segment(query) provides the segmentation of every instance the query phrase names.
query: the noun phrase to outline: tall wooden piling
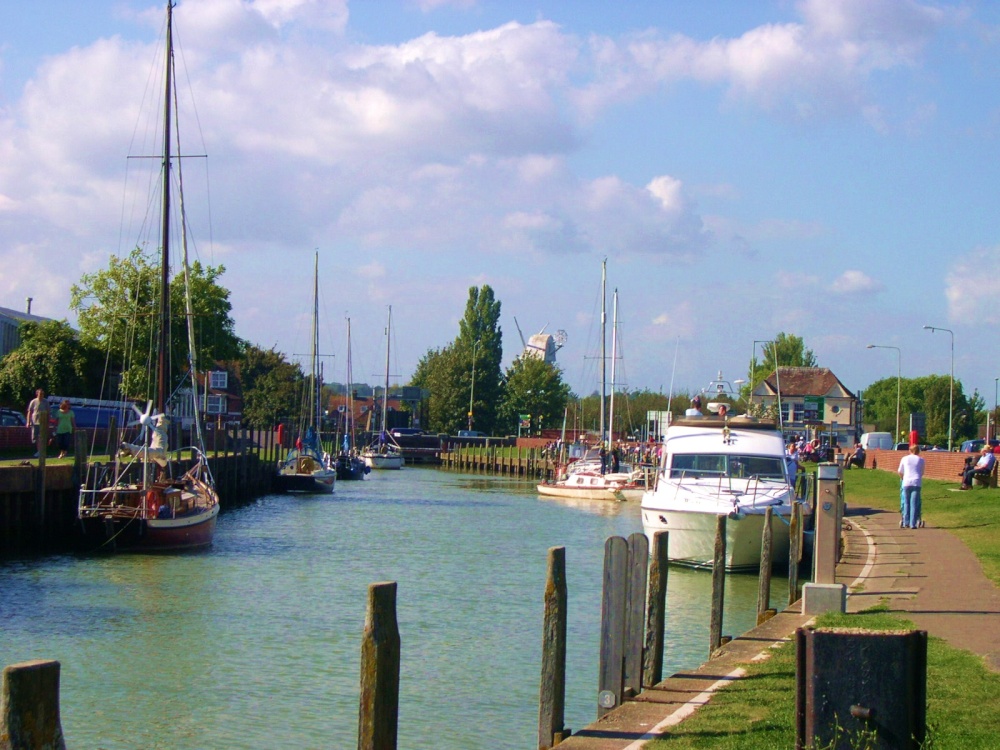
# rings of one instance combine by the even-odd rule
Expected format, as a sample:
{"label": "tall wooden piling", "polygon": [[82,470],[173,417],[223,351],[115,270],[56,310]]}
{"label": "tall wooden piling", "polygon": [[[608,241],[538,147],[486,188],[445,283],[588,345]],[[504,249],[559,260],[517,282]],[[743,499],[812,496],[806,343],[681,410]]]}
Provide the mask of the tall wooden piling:
{"label": "tall wooden piling", "polygon": [[717,518],[714,552],[712,578],[712,598],[710,624],[710,645],[709,656],[711,657],[722,644],[723,611],[725,588],[726,529],[727,516],[720,514]]}
{"label": "tall wooden piling", "polygon": [[395,750],[397,741],[400,666],[400,639],[396,615],[396,582],[382,582],[369,585],[367,607],[361,653],[361,665],[358,750]]}
{"label": "tall wooden piling", "polygon": [[788,568],[788,603],[790,607],[799,597],[798,577],[801,554],[802,503],[795,501],[792,506],[789,531],[790,538]]}
{"label": "tall wooden piling", "polygon": [[568,734],[564,726],[567,621],[568,621],[565,555],[565,547],[553,547],[548,550],[548,570],[544,598],[542,662],[539,709],[538,750],[548,750],[561,742]]}
{"label": "tall wooden piling", "polygon": [[622,701],[626,589],[626,573],[628,566],[628,548],[626,540],[621,537],[611,537],[606,540],[603,577],[599,667],[598,718],[619,705]]}
{"label": "tall wooden piling", "polygon": [[65,750],[66,746],[62,732],[59,708],[59,692],[60,662],[48,660],[35,660],[8,666],[3,670],[2,686],[0,690],[0,750]]}
{"label": "tall wooden piling", "polygon": [[646,597],[649,557],[649,538],[642,532],[635,532],[628,537],[628,573],[624,627],[625,637],[623,685],[626,695],[631,696],[638,695],[642,689],[643,657]]}
{"label": "tall wooden piling", "polygon": [[668,570],[668,532],[660,531],[654,534],[651,550],[648,581],[648,596],[643,671],[643,686],[650,687],[660,682],[662,677]]}
{"label": "tall wooden piling", "polygon": [[759,573],[757,605],[757,625],[761,624],[771,617],[774,613],[770,608],[770,601],[772,566],[772,554],[773,532],[772,528],[773,508],[768,506],[765,511],[761,548],[761,559]]}

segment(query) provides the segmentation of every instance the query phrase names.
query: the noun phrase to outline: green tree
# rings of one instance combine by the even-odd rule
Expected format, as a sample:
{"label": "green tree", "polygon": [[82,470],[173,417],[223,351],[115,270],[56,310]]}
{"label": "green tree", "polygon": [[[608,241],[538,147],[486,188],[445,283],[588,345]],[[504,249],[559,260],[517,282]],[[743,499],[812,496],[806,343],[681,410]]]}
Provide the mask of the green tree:
{"label": "green tree", "polygon": [[511,365],[506,372],[504,395],[498,411],[499,427],[510,435],[518,431],[519,416],[525,414],[530,415],[529,433],[535,435],[543,429],[561,426],[570,394],[570,387],[563,382],[560,369],[542,359],[521,354]]}
{"label": "green tree", "polygon": [[492,435],[497,423],[497,407],[502,391],[501,361],[502,357],[502,335],[499,325],[501,303],[496,301],[492,289],[488,286],[470,288],[464,316],[459,324],[459,334],[450,344],[440,349],[431,350],[420,360],[410,384],[427,390],[429,395],[422,407],[422,422],[429,431],[453,433],[468,427],[471,398],[474,428]]}
{"label": "green tree", "polygon": [[780,331],[771,341],[764,342],[762,359],[758,360],[755,352],[748,371],[748,383],[741,388],[741,398],[747,399],[750,390],[774,372],[776,367],[817,367],[817,361],[813,351],[805,347],[804,340],[800,337]]}
{"label": "green tree", "polygon": [[[121,393],[126,397],[143,399],[152,397],[158,347],[159,313],[159,267],[138,247],[125,258],[112,256],[106,269],[82,277],[79,283],[71,287],[71,308],[77,313],[81,342],[108,353],[110,365],[122,375]],[[235,336],[228,290],[217,284],[225,267],[206,267],[197,262],[190,267],[190,281],[198,363],[203,369],[215,361],[232,360],[240,352],[242,342]],[[183,274],[171,280],[170,290],[171,304],[169,364],[170,390],[182,380],[188,368],[188,348]]]}
{"label": "green tree", "polygon": [[[951,382],[950,376],[931,375],[911,379],[903,378],[900,382],[901,435],[896,439],[905,441],[908,434],[911,413],[921,413],[925,415],[925,432],[920,439],[932,444],[946,446],[948,442],[948,429]],[[886,378],[870,385],[861,394],[864,407],[863,421],[881,431],[894,432],[896,407],[896,378]],[[954,381],[954,400],[952,408],[953,445],[977,435],[979,423],[985,421],[984,403],[977,391],[971,397],[965,396],[961,381]]]}
{"label": "green tree", "polygon": [[283,354],[274,349],[266,350],[249,344],[237,364],[243,392],[243,419],[248,426],[261,428],[272,427],[283,419],[288,419],[298,414],[300,394],[304,375],[299,365],[288,362]]}
{"label": "green tree", "polygon": [[100,396],[103,354],[81,342],[71,327],[64,321],[23,322],[19,328],[21,344],[0,360],[0,400],[22,408],[33,397],[35,389],[42,388],[49,394],[95,398]]}

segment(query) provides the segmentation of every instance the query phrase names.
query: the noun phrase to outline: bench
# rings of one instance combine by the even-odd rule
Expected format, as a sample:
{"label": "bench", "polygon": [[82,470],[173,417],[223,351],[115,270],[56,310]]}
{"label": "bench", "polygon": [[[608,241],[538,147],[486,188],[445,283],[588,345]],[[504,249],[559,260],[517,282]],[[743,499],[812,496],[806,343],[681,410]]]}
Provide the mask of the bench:
{"label": "bench", "polygon": [[974,474],[972,480],[972,487],[980,486],[986,488],[996,488],[998,479],[998,470],[1000,470],[1000,460],[994,463],[992,471],[986,475]]}

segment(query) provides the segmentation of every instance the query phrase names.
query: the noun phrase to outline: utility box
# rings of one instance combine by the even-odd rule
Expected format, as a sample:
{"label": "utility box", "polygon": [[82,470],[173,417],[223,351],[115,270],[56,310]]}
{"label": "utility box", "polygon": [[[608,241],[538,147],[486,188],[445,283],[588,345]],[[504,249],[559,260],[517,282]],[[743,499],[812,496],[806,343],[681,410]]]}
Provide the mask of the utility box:
{"label": "utility box", "polygon": [[817,466],[816,504],[814,511],[815,534],[814,539],[814,569],[813,582],[823,584],[835,584],[835,570],[840,554],[840,538],[843,513],[842,467],[832,463],[822,463]]}
{"label": "utility box", "polygon": [[926,729],[926,687],[927,631],[906,631],[882,632],[850,630],[801,628],[796,631],[796,750],[817,747],[845,750],[862,747],[878,750],[917,750],[924,744]]}

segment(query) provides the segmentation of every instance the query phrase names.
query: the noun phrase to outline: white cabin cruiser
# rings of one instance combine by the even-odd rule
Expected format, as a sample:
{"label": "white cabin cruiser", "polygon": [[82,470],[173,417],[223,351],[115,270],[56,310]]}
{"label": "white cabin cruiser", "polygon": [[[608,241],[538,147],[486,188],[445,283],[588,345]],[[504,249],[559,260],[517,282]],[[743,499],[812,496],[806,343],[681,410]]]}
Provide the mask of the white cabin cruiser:
{"label": "white cabin cruiser", "polygon": [[654,488],[643,495],[641,509],[644,530],[651,538],[656,531],[669,531],[668,555],[672,562],[698,567],[712,567],[717,517],[726,514],[726,570],[751,570],[759,567],[763,526],[766,508],[772,507],[772,559],[781,560],[788,556],[790,518],[795,497],[785,458],[785,450],[781,434],[772,422],[749,417],[686,416],[674,421],[667,430],[663,447],[663,459],[658,471]]}

